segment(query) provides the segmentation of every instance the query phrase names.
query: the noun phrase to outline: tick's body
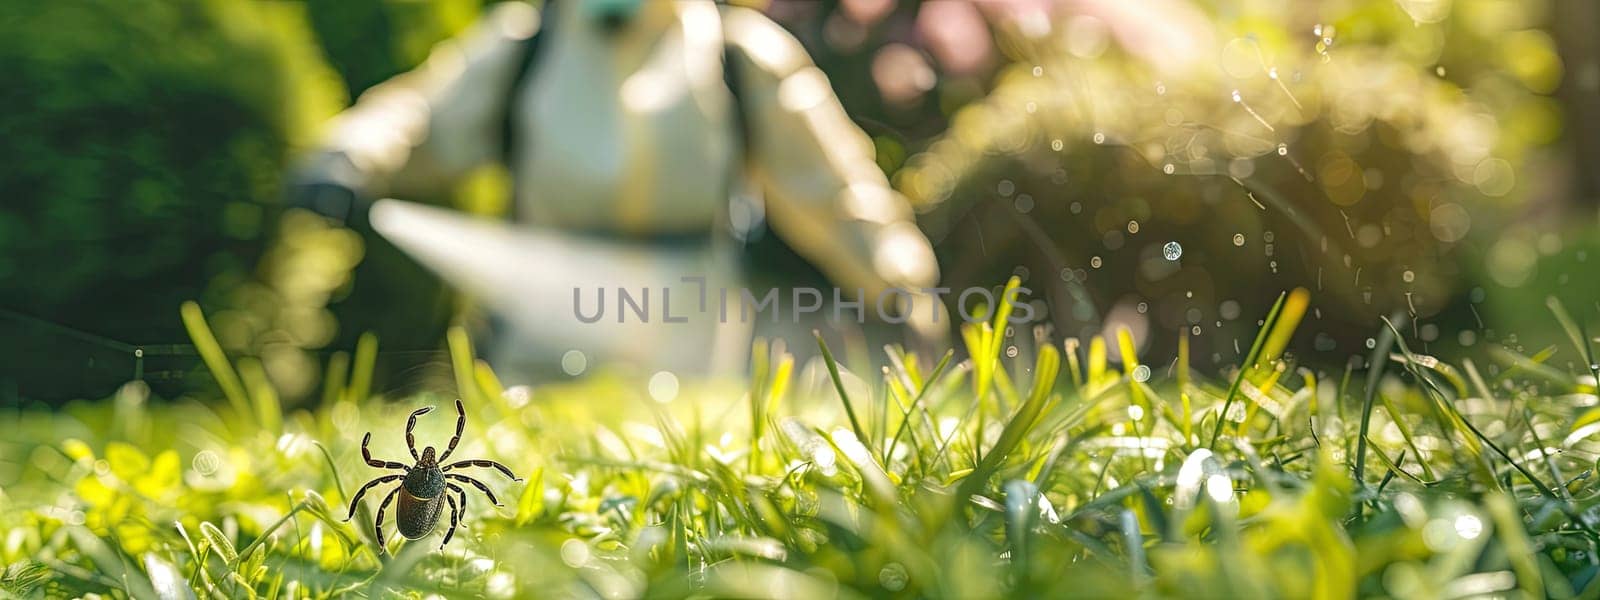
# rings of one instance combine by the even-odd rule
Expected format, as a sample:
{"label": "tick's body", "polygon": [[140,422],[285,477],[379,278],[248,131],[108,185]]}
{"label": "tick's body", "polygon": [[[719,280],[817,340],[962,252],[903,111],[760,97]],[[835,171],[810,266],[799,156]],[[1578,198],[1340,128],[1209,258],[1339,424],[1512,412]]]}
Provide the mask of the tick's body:
{"label": "tick's body", "polygon": [[399,489],[397,513],[398,531],[408,539],[420,539],[433,529],[443,509],[447,487],[443,471],[439,468],[432,447],[425,449],[420,460],[405,476]]}
{"label": "tick's body", "polygon": [[465,490],[449,480],[469,483],[481,491],[499,507],[498,502],[485,484],[468,476],[447,472],[459,467],[491,467],[520,482],[508,468],[496,462],[487,460],[467,460],[443,465],[439,464],[453,451],[460,439],[465,423],[464,410],[461,401],[456,400],[458,419],[455,433],[444,453],[436,458],[434,447],[426,447],[419,456],[416,450],[412,433],[417,417],[430,411],[433,407],[418,409],[410,415],[406,429],[408,448],[416,462],[412,467],[400,463],[373,459],[367,447],[372,434],[367,434],[362,443],[363,457],[370,466],[381,468],[403,470],[403,474],[385,475],[369,481],[355,495],[350,505],[348,519],[354,516],[354,511],[367,490],[378,484],[399,479],[402,483],[386,495],[379,508],[374,530],[381,554],[385,548],[382,526],[385,512],[392,501],[399,498],[396,514],[398,531],[408,539],[420,539],[432,531],[447,504],[450,508],[451,522],[440,548],[450,540],[459,524],[459,512],[466,504]]}

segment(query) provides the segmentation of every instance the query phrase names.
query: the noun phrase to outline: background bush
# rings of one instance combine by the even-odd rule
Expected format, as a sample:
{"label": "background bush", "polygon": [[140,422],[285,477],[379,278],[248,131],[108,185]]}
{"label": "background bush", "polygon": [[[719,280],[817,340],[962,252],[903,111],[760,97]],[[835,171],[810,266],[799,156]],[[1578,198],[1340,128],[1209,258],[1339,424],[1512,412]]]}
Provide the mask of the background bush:
{"label": "background bush", "polygon": [[48,2],[8,2],[0,25],[0,60],[6,64],[7,84],[0,87],[0,129],[7,139],[0,147],[0,187],[7,191],[0,227],[0,306],[32,318],[7,317],[1,326],[18,335],[0,353],[5,375],[49,396],[52,380],[75,388],[87,380],[111,385],[130,378],[134,357],[39,324],[35,318],[137,345],[186,342],[175,308],[181,301],[199,297],[214,278],[250,271],[260,254],[286,159],[339,104],[341,94],[302,21],[299,4],[185,0],[64,0]]}

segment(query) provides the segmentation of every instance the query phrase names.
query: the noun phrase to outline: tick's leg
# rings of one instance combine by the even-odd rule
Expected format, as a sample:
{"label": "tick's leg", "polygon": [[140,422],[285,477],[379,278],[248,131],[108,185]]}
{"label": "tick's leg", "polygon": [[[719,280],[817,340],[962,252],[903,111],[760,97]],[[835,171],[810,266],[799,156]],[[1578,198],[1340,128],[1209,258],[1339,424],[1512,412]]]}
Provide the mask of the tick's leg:
{"label": "tick's leg", "polygon": [[411,413],[408,419],[406,430],[406,437],[408,449],[414,460],[421,460],[415,446],[413,431],[418,417],[433,410],[435,407],[429,406],[415,410]]}
{"label": "tick's leg", "polygon": [[398,486],[389,493],[381,504],[377,514],[374,529],[375,536],[378,546],[380,555],[387,553],[386,546],[382,531],[382,527],[384,519],[384,514],[391,502],[404,486]]}
{"label": "tick's leg", "polygon": [[464,489],[459,486],[450,483],[447,488],[454,491],[458,494],[463,513],[464,513],[467,499]]}
{"label": "tick's leg", "polygon": [[401,463],[390,461],[379,460],[373,458],[368,447],[371,436],[370,432],[364,436],[361,448],[363,457],[368,465],[376,468],[408,470],[407,466]]}
{"label": "tick's leg", "polygon": [[464,430],[465,420],[464,407],[462,401],[458,398],[455,402],[455,404],[458,415],[454,435],[449,442],[442,455],[437,459],[442,462],[453,452],[460,440]]}
{"label": "tick's leg", "polygon": [[[491,502],[497,506],[502,506],[497,500],[494,495],[485,484],[473,478],[463,475],[451,473],[445,477],[469,483],[477,488],[485,494]],[[457,487],[458,490],[462,488]]]}
{"label": "tick's leg", "polygon": [[509,468],[502,464],[491,460],[481,459],[473,459],[453,463],[442,468],[443,471],[449,471],[456,468],[465,467],[487,467],[496,469],[514,481],[521,481],[523,480],[515,476]]}
{"label": "tick's leg", "polygon": [[445,536],[439,548],[442,550],[448,543],[453,536],[454,532],[458,525],[459,521],[459,508],[454,497],[451,496],[446,493],[446,500],[450,510],[450,526],[447,528]]}
{"label": "tick's leg", "polygon": [[382,483],[402,478],[402,474],[394,474],[379,477],[372,480],[367,483],[360,488],[353,497],[350,504],[347,512],[347,516],[343,521],[348,521],[354,516],[354,512],[364,494],[371,488]]}

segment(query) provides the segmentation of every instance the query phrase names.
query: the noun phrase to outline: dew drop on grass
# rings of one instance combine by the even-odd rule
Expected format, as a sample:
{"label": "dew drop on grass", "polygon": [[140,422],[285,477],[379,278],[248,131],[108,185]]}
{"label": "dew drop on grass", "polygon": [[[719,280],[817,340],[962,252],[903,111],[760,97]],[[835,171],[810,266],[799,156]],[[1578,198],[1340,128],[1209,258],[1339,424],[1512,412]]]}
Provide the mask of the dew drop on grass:
{"label": "dew drop on grass", "polygon": [[576,568],[581,567],[588,563],[590,556],[590,549],[586,543],[576,538],[572,538],[563,542],[560,548],[560,554],[562,561],[570,567]]}
{"label": "dew drop on grass", "polygon": [[525,385],[515,385],[506,389],[502,394],[502,396],[512,408],[520,408],[527,405],[532,400],[532,392],[531,388]]}
{"label": "dew drop on grass", "polygon": [[1169,241],[1162,247],[1163,256],[1170,261],[1176,261],[1181,258],[1183,251],[1181,244],[1176,241]]}
{"label": "dew drop on grass", "polygon": [[216,452],[209,450],[203,450],[195,455],[192,461],[192,468],[199,474],[203,476],[209,476],[217,472],[220,466],[221,461]]}
{"label": "dew drop on grass", "polygon": [[1459,536],[1465,539],[1475,539],[1483,532],[1483,526],[1481,520],[1477,517],[1473,515],[1460,515],[1455,520],[1453,524],[1456,532]]}
{"label": "dew drop on grass", "polygon": [[908,574],[905,567],[899,563],[892,562],[885,565],[880,571],[878,575],[879,583],[883,588],[892,592],[897,592],[904,589],[909,579]]}

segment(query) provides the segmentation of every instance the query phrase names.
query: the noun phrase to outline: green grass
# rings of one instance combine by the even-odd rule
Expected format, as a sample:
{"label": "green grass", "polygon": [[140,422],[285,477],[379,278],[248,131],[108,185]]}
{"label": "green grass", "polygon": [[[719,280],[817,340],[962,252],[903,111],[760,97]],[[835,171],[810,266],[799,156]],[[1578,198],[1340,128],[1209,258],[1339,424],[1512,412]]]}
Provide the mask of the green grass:
{"label": "green grass", "polygon": [[[1386,326],[1367,363],[1329,371],[1297,365],[1284,350],[1307,305],[1303,291],[1282,298],[1237,368],[1209,378],[1187,365],[1187,340],[1177,363],[1144,365],[1130,352],[1118,358],[1142,382],[1111,367],[1101,339],[1016,343],[1029,332],[969,326],[961,353],[916,357],[891,347],[882,373],[852,373],[830,358],[799,365],[779,346],[757,345],[749,385],[685,382],[677,399],[658,404],[635,379],[606,376],[508,393],[456,332],[450,337],[456,390],[401,399],[371,398],[369,376],[376,340],[366,339],[356,357],[330,360],[327,388],[315,406],[284,409],[252,360],[231,361],[215,348],[197,309],[183,314],[223,392],[211,402],[150,403],[136,384],[111,400],[2,417],[0,464],[0,596],[292,598],[337,596],[637,596],[1112,597],[1596,597],[1596,429],[1600,430],[1587,332],[1557,304],[1551,306],[1576,347],[1524,355],[1496,348],[1492,363],[1448,362],[1421,355]],[[455,456],[493,458],[511,465],[526,483],[481,473],[506,506],[498,509],[471,490],[464,528],[439,552],[440,531],[411,543],[389,530],[391,555],[379,557],[370,531],[377,494],[344,523],[348,493],[378,473],[360,461],[360,437],[373,430],[375,455],[402,460],[405,414],[421,405],[441,407],[418,423],[419,444],[443,445],[452,426],[451,401],[459,395],[468,405],[467,435]],[[1585,361],[1577,373],[1553,365],[1562,355]],[[1038,349],[1011,358],[1012,345]]]}

